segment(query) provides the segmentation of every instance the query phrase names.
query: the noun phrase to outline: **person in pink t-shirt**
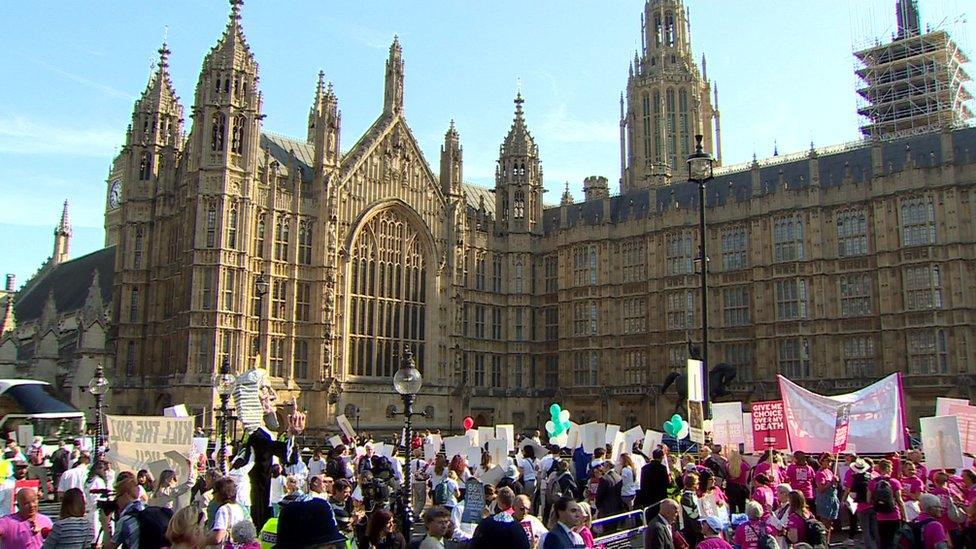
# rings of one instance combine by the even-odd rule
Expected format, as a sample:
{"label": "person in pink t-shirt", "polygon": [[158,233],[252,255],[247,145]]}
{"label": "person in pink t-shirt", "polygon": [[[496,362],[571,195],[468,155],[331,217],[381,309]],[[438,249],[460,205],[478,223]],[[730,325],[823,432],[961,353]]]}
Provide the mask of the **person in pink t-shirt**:
{"label": "person in pink t-shirt", "polygon": [[775,501],[775,494],[773,489],[770,485],[769,479],[764,472],[754,476],[753,480],[755,487],[752,492],[751,499],[761,505],[764,511],[764,515],[772,511]]}
{"label": "person in pink t-shirt", "polygon": [[736,529],[733,536],[733,542],[739,549],[759,549],[759,535],[766,534],[773,536],[776,534],[775,528],[767,523],[763,516],[763,511],[761,506],[753,500],[746,503],[746,513],[748,521],[739,525]]}
{"label": "person in pink t-shirt", "polygon": [[936,518],[950,536],[957,530],[960,529],[960,525],[949,518],[948,513],[949,506],[954,505],[955,500],[959,499],[947,485],[949,476],[945,471],[940,470],[934,471],[933,478],[934,486],[928,490],[929,493],[939,498],[942,509],[942,515]]}
{"label": "person in pink t-shirt", "polygon": [[789,495],[790,509],[786,524],[786,539],[790,544],[794,544],[806,541],[807,532],[806,529],[806,519],[809,517],[810,513],[807,507],[807,502],[803,493],[797,490],[793,490]]}
{"label": "person in pink t-shirt", "polygon": [[[879,476],[871,480],[868,485],[868,500],[873,503],[873,508],[877,522],[878,542],[879,546],[884,548],[891,547],[905,513],[904,502],[902,496],[902,485],[898,480],[891,477],[892,471],[892,462],[886,459],[881,459],[878,464]],[[882,487],[886,483],[891,496],[885,500]]]}
{"label": "person in pink t-shirt", "polygon": [[926,549],[947,549],[949,541],[949,536],[938,519],[944,514],[939,497],[927,493],[921,495],[919,502],[920,504],[921,512],[913,522],[917,524],[922,524],[922,535],[923,547]]}
{"label": "person in pink t-shirt", "polygon": [[50,518],[38,512],[38,498],[36,490],[32,488],[22,488],[16,495],[18,512],[0,518],[0,547],[16,549],[40,549],[43,543],[44,537],[49,534],[54,526]]}
{"label": "person in pink t-shirt", "polygon": [[798,451],[794,453],[794,462],[787,467],[785,476],[787,481],[793,489],[801,492],[808,501],[814,500],[814,478],[815,472],[812,467],[808,464],[808,457],[804,452]]}
{"label": "person in pink t-shirt", "polygon": [[[765,460],[759,463],[754,467],[753,472],[754,476],[764,472],[769,479],[771,485],[776,486],[784,481],[783,474],[783,467],[782,456],[778,454],[773,454],[771,458]],[[763,456],[768,457],[768,453]]]}
{"label": "person in pink t-shirt", "polygon": [[728,467],[729,475],[726,484],[726,494],[729,500],[731,512],[738,513],[743,512],[746,501],[749,495],[748,481],[750,469],[749,465],[736,450],[731,450],[729,457],[729,463]]}
{"label": "person in pink t-shirt", "polygon": [[820,468],[816,473],[814,479],[816,490],[814,505],[815,514],[829,532],[838,516],[840,504],[838,494],[838,482],[833,470],[833,455],[824,453],[819,460]]}
{"label": "person in pink t-shirt", "polygon": [[923,482],[917,475],[917,470],[915,464],[910,461],[903,461],[901,465],[901,474],[900,481],[902,485],[903,493],[903,499],[906,501],[918,501],[919,497],[924,491],[924,486]]}
{"label": "person in pink t-shirt", "polygon": [[716,517],[707,517],[702,520],[702,531],[704,538],[696,545],[697,549],[730,549],[733,547],[729,543],[722,538],[721,534],[723,530],[723,526],[720,520]]}

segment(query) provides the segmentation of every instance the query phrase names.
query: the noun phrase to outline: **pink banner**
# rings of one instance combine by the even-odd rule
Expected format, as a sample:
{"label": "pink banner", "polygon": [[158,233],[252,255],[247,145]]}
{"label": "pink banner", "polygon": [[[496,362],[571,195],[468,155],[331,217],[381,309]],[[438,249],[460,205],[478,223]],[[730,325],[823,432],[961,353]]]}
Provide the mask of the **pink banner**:
{"label": "pink banner", "polygon": [[849,433],[850,417],[852,406],[851,404],[843,404],[837,408],[834,439],[832,453],[837,454],[846,450],[849,437]]}
{"label": "pink banner", "polygon": [[753,429],[753,438],[755,451],[764,451],[768,449],[784,450],[788,449],[788,441],[783,400],[773,401],[753,402],[751,405]]}
{"label": "pink banner", "polygon": [[801,387],[782,376],[778,376],[780,388],[785,406],[786,420],[790,445],[793,450],[811,453],[830,452],[833,448],[837,422],[837,408],[843,404],[851,404],[848,441],[855,451],[861,453],[885,453],[907,449],[900,374],[895,373],[856,392],[833,396],[818,395]]}
{"label": "pink banner", "polygon": [[962,445],[964,453],[976,454],[976,407],[968,405],[968,401],[961,401],[954,399],[940,399],[937,405],[937,416],[953,416],[957,417]]}

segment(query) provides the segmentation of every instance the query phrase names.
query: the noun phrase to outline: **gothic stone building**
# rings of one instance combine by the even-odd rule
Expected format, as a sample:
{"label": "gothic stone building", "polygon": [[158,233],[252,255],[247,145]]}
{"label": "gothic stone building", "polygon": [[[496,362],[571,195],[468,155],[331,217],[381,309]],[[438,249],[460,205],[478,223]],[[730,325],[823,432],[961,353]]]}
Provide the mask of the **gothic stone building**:
{"label": "gothic stone building", "polygon": [[[386,65],[382,113],[351,147],[340,146],[341,120],[336,95],[320,74],[303,140],[263,132],[257,62],[242,33],[239,2],[234,2],[226,30],[204,60],[193,101],[189,134],[184,137],[185,114],[168,77],[168,50],[161,48],[158,69],[136,104],[124,147],[112,165],[106,196],[106,244],[115,256],[109,345],[113,354],[111,408],[120,413],[158,414],[163,406],[183,402],[209,418],[215,399],[211,379],[224,360],[238,373],[260,362],[268,369],[283,401],[297,395],[314,428],[330,428],[335,414],[360,415],[364,429],[391,428],[390,409],[399,402],[390,384],[403,348],[410,345],[426,379],[419,403],[429,414],[420,425],[446,427],[468,414],[481,423],[540,424],[550,402],[560,402],[576,419],[656,425],[674,409],[676,396],[659,394],[665,375],[684,366],[690,341],[699,341],[697,188],[679,177],[696,133],[720,154],[717,92],[691,54],[686,11],[679,0],[650,0],[645,4],[642,47],[631,64],[626,97],[621,100],[621,193],[611,196],[606,177],[586,177],[582,204],[567,192],[559,206],[544,206],[540,148],[529,131],[522,96],[516,97],[514,120],[500,147],[494,188],[481,188],[464,182],[462,141],[451,123],[436,168],[425,160],[404,116],[404,55],[394,39]],[[746,401],[773,396],[778,372],[821,392],[844,392],[891,372],[905,372],[912,416],[932,411],[934,395],[969,395],[973,388],[976,230],[976,129],[946,124],[935,132],[868,141],[720,168],[707,190],[711,356],[736,367],[735,397]]]}

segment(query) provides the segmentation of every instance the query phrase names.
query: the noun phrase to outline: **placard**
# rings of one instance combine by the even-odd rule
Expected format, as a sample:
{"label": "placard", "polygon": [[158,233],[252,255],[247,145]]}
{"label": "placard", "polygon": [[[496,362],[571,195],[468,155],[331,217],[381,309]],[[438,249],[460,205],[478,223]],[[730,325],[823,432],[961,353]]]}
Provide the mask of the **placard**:
{"label": "placard", "polygon": [[788,449],[788,440],[786,428],[784,404],[782,400],[771,401],[753,402],[751,406],[752,410],[752,422],[755,451],[765,451],[769,449],[782,450]]}
{"label": "placard", "polygon": [[521,454],[526,446],[532,447],[535,455],[536,460],[540,459],[548,453],[545,448],[530,438],[525,438],[519,445],[519,451]]}
{"label": "placard", "polygon": [[331,447],[334,448],[339,446],[343,444],[341,437],[337,435],[334,435],[330,437],[329,436],[328,441]]}
{"label": "placard", "polygon": [[172,469],[178,473],[178,478],[187,478],[194,427],[194,418],[169,418],[158,416],[122,416],[106,415],[106,426],[108,445],[108,459],[116,470],[136,472],[141,469],[148,469],[157,479],[165,469]]}
{"label": "placard", "polygon": [[960,437],[958,419],[954,416],[938,416],[932,417],[920,418],[922,448],[925,453],[925,464],[929,470],[946,469],[962,469],[964,465],[962,447]]}
{"label": "placard", "polygon": [[424,443],[424,458],[428,461],[432,461],[436,459],[437,454],[439,450],[439,446],[431,443]]}
{"label": "placard", "polygon": [[743,436],[742,440],[743,446],[742,453],[750,454],[755,452],[752,412],[746,412],[742,414]]}
{"label": "placard", "polygon": [[605,439],[604,444],[608,446],[613,444],[617,434],[620,430],[620,425],[607,424],[605,430]]}
{"label": "placard", "polygon": [[620,455],[620,454],[625,452],[625,438],[623,433],[617,432],[613,441],[610,445],[610,457],[616,462]]}
{"label": "placard", "polygon": [[479,445],[484,446],[490,440],[496,438],[495,432],[495,428],[491,427],[479,426],[477,428]]}
{"label": "placard", "polygon": [[688,409],[689,437],[691,441],[702,445],[705,441],[703,405],[702,401],[695,401],[689,400],[688,405]]}
{"label": "placard", "polygon": [[567,439],[565,447],[574,450],[582,445],[581,434],[581,426],[574,422],[570,421],[570,427],[567,433]]}
{"label": "placard", "polygon": [[644,436],[641,448],[641,453],[649,459],[652,458],[653,450],[657,448],[663,441],[663,433],[652,430],[646,430]]}
{"label": "placard", "polygon": [[848,443],[850,419],[852,404],[847,403],[838,406],[835,427],[835,433],[832,453],[838,454],[846,449]]}
{"label": "placard", "polygon": [[964,453],[976,454],[976,407],[969,405],[968,401],[961,399],[957,399],[938,397],[936,404],[936,416],[954,416],[958,419],[961,441]]}
{"label": "placard", "polygon": [[715,444],[737,448],[739,443],[743,440],[742,407],[742,402],[729,402],[727,403],[714,403],[711,405],[712,413],[712,439]]}
{"label": "placard", "polygon": [[592,422],[581,426],[582,431],[581,435],[583,451],[591,455],[597,447],[605,447],[606,426],[600,423]]}
{"label": "placard", "polygon": [[485,484],[495,485],[506,475],[506,468],[497,465],[483,474],[480,479]]}
{"label": "placard", "polygon": [[344,414],[336,415],[336,419],[338,426],[347,440],[351,442],[356,441],[356,433],[352,426]]}
{"label": "placard", "polygon": [[33,443],[34,432],[34,428],[32,424],[23,424],[17,426],[17,439],[20,446],[25,449]]}
{"label": "placard", "polygon": [[469,437],[463,435],[453,436],[444,438],[445,455],[449,463],[455,455],[466,456],[467,454],[467,449],[471,447]]}
{"label": "placard", "polygon": [[470,429],[465,431],[465,435],[470,439],[471,446],[481,446],[480,439],[480,435],[478,429]]}
{"label": "placard", "polygon": [[468,466],[473,468],[479,466],[481,463],[483,451],[480,446],[472,446],[467,449],[466,459]]}
{"label": "placard", "polygon": [[487,450],[493,463],[500,465],[507,461],[508,455],[506,440],[501,439],[492,439],[487,442]]}
{"label": "placard", "polygon": [[633,448],[635,443],[641,441],[645,437],[643,428],[639,425],[636,426],[624,432],[624,436],[626,451],[628,453],[633,453]]}
{"label": "placard", "polygon": [[506,440],[507,452],[514,452],[516,448],[514,435],[515,431],[514,425],[508,424],[495,425],[496,438]]}
{"label": "placard", "polygon": [[485,506],[485,499],[484,488],[481,482],[473,477],[464,482],[465,489],[464,508],[461,518],[462,523],[476,524],[481,522]]}
{"label": "placard", "polygon": [[687,372],[687,399],[690,401],[704,401],[704,367],[702,361],[698,360],[688,359],[686,364]]}
{"label": "placard", "polygon": [[180,418],[183,417],[190,417],[189,412],[185,404],[179,404],[179,405],[163,408],[163,416],[166,417]]}

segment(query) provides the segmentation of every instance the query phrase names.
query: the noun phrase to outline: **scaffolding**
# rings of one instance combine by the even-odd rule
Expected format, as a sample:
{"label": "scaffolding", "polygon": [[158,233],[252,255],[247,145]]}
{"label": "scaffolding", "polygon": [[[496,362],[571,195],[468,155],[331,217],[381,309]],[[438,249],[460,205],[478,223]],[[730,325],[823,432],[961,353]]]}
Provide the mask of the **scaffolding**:
{"label": "scaffolding", "polygon": [[916,26],[906,29],[899,23],[899,34],[890,42],[854,52],[860,67],[855,71],[865,85],[856,91],[860,95],[858,113],[869,121],[860,128],[866,138],[891,138],[932,131],[965,123],[973,114],[967,103],[973,98],[964,85],[971,79],[962,66],[970,61],[945,29],[919,34]]}

